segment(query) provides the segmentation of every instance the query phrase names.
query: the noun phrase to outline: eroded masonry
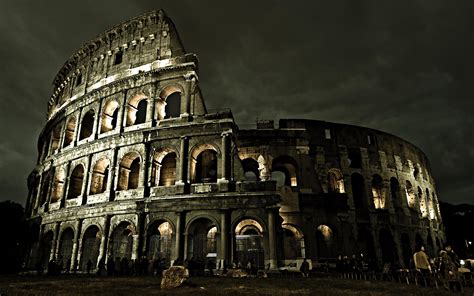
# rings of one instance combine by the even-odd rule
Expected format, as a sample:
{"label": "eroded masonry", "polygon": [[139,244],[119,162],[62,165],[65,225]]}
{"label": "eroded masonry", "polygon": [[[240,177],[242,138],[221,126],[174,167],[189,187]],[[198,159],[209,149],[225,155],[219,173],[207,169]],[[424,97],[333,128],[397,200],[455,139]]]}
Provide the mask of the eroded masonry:
{"label": "eroded masonry", "polygon": [[161,11],[154,11],[122,23],[85,44],[65,63],[54,80],[54,91],[49,101],[48,120],[38,140],[39,161],[28,179],[29,192],[27,207],[32,237],[26,264],[31,268],[41,263],[45,268],[51,258],[72,268],[76,261],[83,271],[90,259],[96,267],[99,260],[161,258],[169,264],[178,259],[215,260],[218,267],[224,263],[239,262],[244,266],[251,259],[261,268],[272,269],[307,258],[313,261],[344,255],[361,254],[381,264],[387,262],[408,266],[415,245],[424,245],[429,253],[435,254],[445,241],[434,182],[426,156],[415,146],[395,136],[369,128],[312,120],[280,120],[278,128],[271,122],[258,122],[256,129],[239,129],[230,111],[208,112],[199,86],[198,63],[196,55],[185,52],[173,22]]}

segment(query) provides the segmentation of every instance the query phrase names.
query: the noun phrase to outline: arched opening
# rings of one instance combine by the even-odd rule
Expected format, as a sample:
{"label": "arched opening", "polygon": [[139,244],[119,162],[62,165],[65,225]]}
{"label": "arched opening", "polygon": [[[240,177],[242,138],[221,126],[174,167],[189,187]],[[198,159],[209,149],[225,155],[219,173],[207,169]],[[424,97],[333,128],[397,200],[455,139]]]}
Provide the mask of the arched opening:
{"label": "arched opening", "polygon": [[317,252],[318,258],[331,258],[335,256],[336,255],[334,251],[335,246],[333,229],[326,225],[319,225],[317,228],[316,234]]}
{"label": "arched opening", "polygon": [[397,253],[396,246],[394,242],[393,237],[390,231],[386,229],[381,229],[379,233],[379,243],[381,248],[382,254],[382,261],[385,263],[391,263],[395,262],[396,255]]}
{"label": "arched opening", "polygon": [[57,167],[55,174],[54,180],[52,193],[51,196],[51,203],[54,203],[60,200],[63,196],[64,190],[64,186],[66,175],[64,170],[62,169],[58,169]]}
{"label": "arched opening", "polygon": [[173,244],[173,229],[170,223],[165,221],[157,221],[148,226],[148,243],[147,256],[148,260],[158,260],[164,264],[164,266],[169,266],[171,259],[171,252]]}
{"label": "arched opening", "polygon": [[234,257],[241,266],[245,267],[248,262],[252,262],[259,269],[264,267],[264,259],[263,236],[263,229],[261,225],[256,220],[252,219],[244,219],[237,224],[234,231],[235,233],[235,246],[234,248],[235,252]]}
{"label": "arched opening", "polygon": [[280,156],[273,160],[272,165],[272,173],[278,171],[284,173],[285,177],[284,184],[284,186],[296,186],[298,185],[297,180],[297,165],[295,160],[288,156]]}
{"label": "arched opening", "polygon": [[207,149],[198,154],[196,160],[195,171],[195,175],[193,179],[193,183],[213,183],[217,181],[217,152],[212,149]]}
{"label": "arched opening", "polygon": [[383,180],[380,175],[375,174],[372,179],[371,184],[372,195],[374,204],[375,209],[384,209],[385,207],[385,194],[384,189]]}
{"label": "arched opening", "polygon": [[406,185],[405,187],[406,191],[407,201],[409,207],[414,208],[416,203],[416,199],[415,192],[414,192],[412,184],[408,181],[406,181]]}
{"label": "arched opening", "polygon": [[285,181],[287,178],[285,173],[280,171],[272,171],[271,174],[271,180],[276,182],[276,186],[277,188],[281,188],[281,187],[285,186]]}
{"label": "arched opening", "polygon": [[134,189],[138,188],[139,181],[140,163],[140,158],[137,152],[130,152],[125,155],[122,159],[119,169],[118,190],[123,190]]}
{"label": "arched opening", "polygon": [[352,194],[353,196],[354,205],[356,209],[364,209],[365,204],[364,199],[365,201],[365,184],[363,176],[357,173],[355,173],[351,175]]}
{"label": "arched opening", "polygon": [[361,168],[362,161],[361,156],[360,149],[349,149],[348,152],[349,167],[352,168]]}
{"label": "arched opening", "polygon": [[51,146],[50,153],[53,154],[60,146],[60,140],[62,127],[63,126],[58,124],[54,129],[53,132],[51,140]]}
{"label": "arched opening", "polygon": [[242,161],[242,165],[245,175],[247,181],[256,182],[259,180],[259,167],[258,163],[255,159],[251,158],[247,158],[243,160]]}
{"label": "arched opening", "polygon": [[121,222],[114,230],[112,234],[111,258],[117,258],[124,259],[128,262],[130,262],[132,254],[133,236],[135,232],[135,228],[128,222]]}
{"label": "arched opening", "polygon": [[63,147],[66,147],[70,145],[74,140],[75,131],[76,127],[76,118],[74,117],[72,117],[67,121],[65,135],[63,145]]}
{"label": "arched opening", "polygon": [[411,268],[410,264],[412,256],[413,250],[412,252],[411,241],[409,236],[407,233],[403,233],[401,236],[401,245],[402,251],[403,261],[405,265],[405,268]]}
{"label": "arched opening", "polygon": [[418,233],[416,233],[415,240],[415,249],[418,250],[420,250],[418,249],[422,247],[420,246],[425,246],[424,240],[423,240],[422,236]]}
{"label": "arched opening", "polygon": [[216,258],[217,250],[217,244],[216,239],[217,227],[215,223],[210,220],[206,218],[200,218],[194,221],[193,221],[188,230],[188,254],[187,258],[193,258],[199,261],[214,260],[210,258]]}
{"label": "arched opening", "polygon": [[129,100],[127,107],[127,115],[126,126],[130,126],[143,123],[146,121],[146,116],[148,103],[147,98],[144,94],[137,94]]}
{"label": "arched opening", "polygon": [[94,121],[95,116],[93,110],[89,110],[84,116],[81,123],[81,127],[79,139],[80,140],[87,138],[88,138],[92,135],[93,131]]}
{"label": "arched opening", "polygon": [[424,218],[428,216],[428,210],[425,196],[423,195],[423,191],[419,186],[417,189],[418,193],[418,197],[420,210],[422,217]]}
{"label": "arched opening", "polygon": [[50,230],[45,234],[41,240],[40,245],[40,252],[39,256],[42,268],[46,268],[48,265],[48,263],[50,259],[53,241],[53,236],[54,238],[53,232]]}
{"label": "arched opening", "polygon": [[427,248],[426,250],[429,257],[431,258],[436,254],[435,252],[434,243],[431,235],[429,234],[427,238]]}
{"label": "arched opening", "polygon": [[375,260],[376,256],[376,254],[374,244],[374,240],[372,234],[366,227],[362,226],[358,226],[358,231],[357,244],[360,251],[364,256],[368,260]]}
{"label": "arched opening", "polygon": [[295,260],[299,258],[305,257],[304,246],[304,239],[302,233],[292,225],[284,224],[286,225],[282,225],[283,229],[283,244],[284,258],[287,260]]}
{"label": "arched opening", "polygon": [[100,132],[103,133],[113,130],[116,128],[118,119],[119,104],[116,100],[111,100],[104,106],[104,110],[102,115],[101,128]]}
{"label": "arched opening", "polygon": [[173,151],[165,156],[164,156],[161,162],[160,175],[159,182],[159,186],[170,186],[175,185],[176,177],[176,155]]}
{"label": "arched opening", "polygon": [[345,193],[344,179],[343,176],[342,172],[338,169],[333,168],[329,170],[328,175],[328,193]]}
{"label": "arched opening", "polygon": [[398,180],[394,177],[393,176],[390,180],[390,189],[392,202],[395,208],[398,209],[402,208],[401,200],[400,195],[400,186]]}
{"label": "arched opening", "polygon": [[107,185],[109,173],[109,163],[110,163],[108,159],[103,158],[99,160],[98,160],[94,166],[92,173],[90,187],[90,193],[91,195],[105,192],[107,188]]}
{"label": "arched opening", "polygon": [[100,248],[101,240],[102,235],[98,227],[94,225],[90,225],[86,230],[83,236],[82,241],[81,268],[83,271],[87,270],[87,263],[90,259],[92,265],[91,265],[94,269],[97,265]]}
{"label": "arched opening", "polygon": [[41,206],[47,202],[49,190],[50,180],[50,173],[51,172],[47,171],[42,175],[41,189],[40,202],[40,206]]}
{"label": "arched opening", "polygon": [[166,101],[165,114],[164,118],[171,118],[180,117],[181,105],[181,93],[179,92],[174,92],[167,97],[165,101]]}
{"label": "arched opening", "polygon": [[60,268],[65,268],[69,270],[71,263],[72,252],[73,248],[74,232],[71,228],[67,228],[62,232],[59,244],[59,252],[58,263]]}
{"label": "arched opening", "polygon": [[71,174],[70,179],[69,189],[68,192],[67,199],[72,199],[81,196],[82,192],[84,173],[84,168],[82,164],[78,164],[74,169]]}

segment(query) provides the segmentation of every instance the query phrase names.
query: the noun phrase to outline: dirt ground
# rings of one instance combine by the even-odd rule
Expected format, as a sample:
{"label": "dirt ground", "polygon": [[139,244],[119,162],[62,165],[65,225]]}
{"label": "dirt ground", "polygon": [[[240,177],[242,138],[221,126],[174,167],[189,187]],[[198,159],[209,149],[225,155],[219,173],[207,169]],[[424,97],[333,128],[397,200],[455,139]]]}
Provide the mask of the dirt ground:
{"label": "dirt ground", "polygon": [[[188,285],[171,290],[160,290],[160,278],[154,277],[107,277],[76,275],[62,275],[57,277],[39,276],[0,276],[0,295],[132,295],[273,295],[399,295],[455,295],[456,293],[441,289],[426,288],[386,281],[369,281],[332,278],[309,278],[291,277],[269,278],[254,278],[244,279],[197,277],[191,278]],[[469,287],[464,290],[464,295],[474,295],[474,288]]]}

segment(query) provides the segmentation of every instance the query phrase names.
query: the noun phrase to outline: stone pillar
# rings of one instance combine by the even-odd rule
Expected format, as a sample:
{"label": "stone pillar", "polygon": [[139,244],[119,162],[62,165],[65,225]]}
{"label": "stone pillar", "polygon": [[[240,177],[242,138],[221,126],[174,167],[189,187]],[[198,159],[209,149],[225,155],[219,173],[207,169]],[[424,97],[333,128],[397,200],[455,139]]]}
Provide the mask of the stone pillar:
{"label": "stone pillar", "polygon": [[221,261],[219,265],[222,269],[224,265],[224,261],[228,264],[230,264],[229,251],[229,236],[228,219],[229,215],[228,211],[224,210],[222,211],[221,212],[221,240],[220,253],[220,257]]}
{"label": "stone pillar", "polygon": [[[82,124],[81,125],[82,118],[82,114],[83,108],[80,108],[79,113],[76,120],[76,124],[73,138],[72,143],[71,141],[73,147],[77,146],[78,138],[79,138],[79,134]],[[66,124],[67,126],[67,123]]]}
{"label": "stone pillar", "polygon": [[59,237],[60,226],[60,222],[56,222],[54,234],[52,244],[50,256],[50,260],[56,259],[59,243],[60,238]]}
{"label": "stone pillar", "polygon": [[194,80],[194,76],[189,75],[185,75],[185,88],[184,92],[185,96],[181,100],[181,107],[180,114],[181,112],[181,117],[185,117],[189,116],[190,112],[190,104],[191,98],[192,84]]}
{"label": "stone pillar", "polygon": [[174,258],[172,258],[173,263],[175,259],[182,259],[184,258],[183,249],[182,232],[183,232],[182,226],[184,218],[184,213],[182,212],[177,212],[176,215],[176,224],[175,243]]}
{"label": "stone pillar", "polygon": [[132,249],[131,260],[135,260],[136,261],[138,259],[139,255],[138,253],[139,247],[140,236],[138,234],[134,234],[133,236],[132,234],[133,239],[132,244]]}
{"label": "stone pillar", "polygon": [[268,262],[270,265],[270,269],[277,269],[278,267],[277,262],[276,241],[276,230],[275,211],[273,208],[269,208],[271,209],[268,209],[268,241],[269,251]]}
{"label": "stone pillar", "polygon": [[79,242],[81,236],[81,232],[82,220],[84,219],[77,219],[75,224],[75,228],[76,230],[74,234],[73,247],[72,246],[71,264],[69,267],[72,272],[76,266],[77,269],[78,265],[75,265],[75,261],[78,259],[79,245],[80,245]]}
{"label": "stone pillar", "polygon": [[180,146],[179,170],[178,180],[176,181],[176,185],[183,185],[187,183],[187,154],[188,138],[186,137],[181,137]]}
{"label": "stone pillar", "polygon": [[101,242],[99,251],[98,262],[103,258],[105,257],[106,261],[108,260],[108,254],[107,250],[109,238],[110,226],[111,215],[107,215],[104,222],[103,231],[101,238]]}
{"label": "stone pillar", "polygon": [[219,187],[219,191],[228,191],[229,175],[229,160],[230,162],[229,155],[229,134],[230,133],[226,132],[221,134],[221,161],[220,174],[217,174],[221,177],[218,180]]}

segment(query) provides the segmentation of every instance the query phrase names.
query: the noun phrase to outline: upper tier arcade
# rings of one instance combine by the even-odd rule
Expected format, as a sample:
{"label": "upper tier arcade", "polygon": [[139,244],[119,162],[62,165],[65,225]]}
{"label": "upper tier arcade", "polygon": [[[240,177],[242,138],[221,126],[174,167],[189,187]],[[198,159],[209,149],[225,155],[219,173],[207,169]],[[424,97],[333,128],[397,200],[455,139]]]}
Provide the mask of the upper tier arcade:
{"label": "upper tier arcade", "polygon": [[186,55],[183,46],[173,23],[162,10],[144,14],[122,23],[103,33],[85,44],[73,55],[66,61],[56,76],[53,82],[54,89],[48,105],[48,120],[67,105],[80,97],[115,81],[141,73],[166,67],[171,67],[191,62],[197,64],[197,59],[195,55]]}

